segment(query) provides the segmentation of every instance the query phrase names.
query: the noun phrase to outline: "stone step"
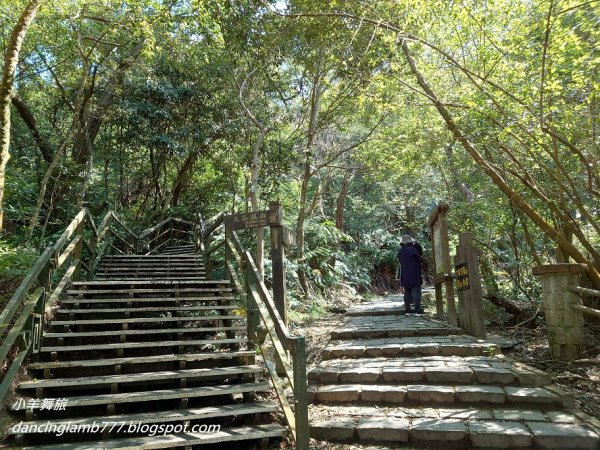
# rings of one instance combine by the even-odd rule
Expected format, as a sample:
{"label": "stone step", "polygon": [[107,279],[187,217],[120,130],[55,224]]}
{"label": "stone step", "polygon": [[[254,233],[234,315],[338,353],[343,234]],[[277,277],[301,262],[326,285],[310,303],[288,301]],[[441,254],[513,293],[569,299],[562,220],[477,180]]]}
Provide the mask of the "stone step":
{"label": "stone step", "polygon": [[398,300],[394,302],[389,300],[377,301],[368,301],[353,306],[344,314],[347,316],[373,316],[404,315],[405,311],[403,302],[398,295]]}
{"label": "stone step", "polygon": [[50,423],[50,430],[57,427],[86,426],[92,427],[95,423],[102,428],[106,426],[105,431],[110,431],[112,427],[115,434],[123,423],[126,430],[130,423],[137,424],[148,424],[179,423],[187,421],[193,421],[233,417],[255,414],[270,414],[278,411],[278,405],[268,402],[245,402],[241,403],[194,408],[158,411],[139,413],[71,418],[67,420],[46,420],[21,422],[28,428],[20,427],[9,427],[7,431],[10,435],[20,434],[24,435],[29,434],[43,435],[52,434],[55,442],[57,437],[55,433],[43,433],[36,430],[47,430]]}
{"label": "stone step", "polygon": [[[154,401],[178,399],[185,399],[201,397],[210,397],[227,395],[260,392],[267,392],[271,390],[270,384],[262,382],[250,382],[248,383],[217,385],[187,388],[171,389],[166,389],[120,393],[63,397],[66,409],[102,405],[113,405],[131,403],[145,403]],[[22,404],[14,404],[11,408],[12,411],[30,411],[31,407],[25,402]],[[41,411],[39,408],[32,411],[34,412]]]}
{"label": "stone step", "polygon": [[500,354],[499,346],[465,335],[459,336],[432,336],[371,339],[356,339],[341,341],[333,341],[322,351],[322,358],[326,360],[339,358],[390,357],[423,355],[430,356],[482,356]]}
{"label": "stone step", "polygon": [[436,384],[440,383],[457,384],[470,384],[517,385],[535,387],[550,384],[550,378],[546,373],[524,364],[515,364],[503,358],[497,357],[476,356],[472,357],[440,356],[404,358],[364,358],[356,360],[336,359],[325,361],[308,373],[309,384],[357,383],[364,384],[390,384],[394,383],[405,384],[411,383],[418,384]]}
{"label": "stone step", "polygon": [[79,370],[85,368],[96,368],[115,369],[112,373],[120,373],[122,369],[127,368],[130,372],[134,371],[135,367],[147,367],[153,365],[158,365],[171,363],[178,364],[204,361],[211,362],[223,360],[234,360],[251,358],[256,355],[255,351],[245,350],[240,350],[236,351],[216,351],[193,353],[170,355],[151,355],[132,357],[108,358],[85,360],[61,361],[35,362],[29,364],[29,370],[38,370],[51,371],[55,369],[68,369]]}
{"label": "stone step", "polygon": [[490,419],[484,416],[479,419],[468,418],[463,415],[435,418],[385,415],[374,410],[374,414],[367,414],[356,416],[346,416],[338,412],[337,416],[315,422],[310,429],[311,438],[333,442],[350,443],[390,444],[395,445],[445,449],[469,449],[473,448],[502,449],[532,448],[541,449],[598,449],[600,445],[600,437],[592,428],[583,423],[557,423],[525,419],[525,421]]}
{"label": "stone step", "polygon": [[335,340],[356,339],[363,339],[396,337],[427,336],[459,335],[464,334],[464,330],[426,316],[358,316],[348,318],[342,327],[331,332],[331,339]]}
{"label": "stone step", "polygon": [[574,405],[573,396],[557,388],[551,386],[543,387],[534,387],[479,385],[415,384],[334,384],[313,386],[309,386],[309,398],[312,402],[329,403],[372,403],[430,405],[479,405],[483,404],[527,406],[531,405],[547,407],[569,407]]}
{"label": "stone step", "polygon": [[256,376],[263,372],[263,367],[256,365],[249,365],[245,366],[232,366],[217,368],[190,369],[167,371],[146,372],[131,374],[84,377],[60,378],[22,382],[18,385],[18,389],[25,391],[34,389],[39,390],[74,389],[107,388],[111,389],[114,386],[121,386],[144,383],[144,385],[172,380],[188,380],[211,379],[234,378],[243,375],[251,375]]}
{"label": "stone step", "polygon": [[261,440],[271,438],[278,438],[286,434],[287,429],[278,424],[267,424],[226,428],[222,427],[218,432],[202,433],[189,432],[174,434],[126,438],[122,439],[83,442],[24,447],[23,450],[95,450],[102,449],[141,450],[175,448],[190,448],[194,446],[244,441]]}

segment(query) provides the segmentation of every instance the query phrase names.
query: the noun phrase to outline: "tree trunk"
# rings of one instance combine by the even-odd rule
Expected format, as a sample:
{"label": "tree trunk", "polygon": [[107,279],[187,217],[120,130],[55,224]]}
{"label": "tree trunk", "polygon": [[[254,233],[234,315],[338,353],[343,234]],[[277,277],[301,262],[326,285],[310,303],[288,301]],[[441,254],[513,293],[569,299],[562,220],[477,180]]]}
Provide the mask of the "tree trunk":
{"label": "tree trunk", "polygon": [[40,213],[44,200],[48,183],[53,172],[59,163],[61,158],[67,147],[68,143],[72,138],[74,134],[74,130],[71,130],[70,135],[66,137],[59,149],[55,153],[52,162],[48,167],[40,184],[40,188],[36,202],[35,208],[34,208],[28,229],[26,235],[27,239],[31,239],[39,218]]}
{"label": "tree trunk", "polygon": [[53,151],[51,146],[41,135],[37,127],[36,121],[31,111],[17,93],[13,92],[11,98],[12,104],[16,109],[24,122],[30,130],[39,148],[43,158],[49,165],[51,163]]}
{"label": "tree trunk", "polygon": [[[259,174],[260,150],[268,130],[264,126],[259,128],[259,134],[253,146],[251,173],[249,192],[249,196],[253,211],[259,211],[258,186]],[[260,277],[264,279],[264,228],[261,227],[256,229],[256,265],[258,269]]]}
{"label": "tree trunk", "polygon": [[304,292],[305,299],[309,294],[309,285],[306,273],[303,267],[305,263],[304,259],[305,253],[305,221],[307,217],[307,203],[308,191],[310,180],[313,174],[312,170],[313,156],[312,152],[315,142],[318,129],[318,117],[321,97],[324,91],[320,82],[320,68],[317,68],[317,72],[314,79],[311,94],[310,115],[307,136],[307,144],[304,154],[305,158],[302,183],[301,188],[299,210],[297,222],[297,256],[299,264],[298,273],[299,281]]}
{"label": "tree trunk", "polygon": [[10,128],[12,88],[15,77],[15,73],[19,58],[20,51],[28,29],[34,19],[43,0],[30,0],[21,15],[13,30],[4,58],[4,63],[2,79],[0,83],[0,232],[3,228],[4,214],[4,192],[7,164],[10,158]]}
{"label": "tree trunk", "polygon": [[335,213],[336,223],[336,228],[343,232],[344,230],[344,216],[345,202],[354,173],[346,174],[343,180],[341,189],[336,199],[336,209]]}
{"label": "tree trunk", "polygon": [[597,267],[588,260],[566,237],[562,235],[535,210],[496,170],[482,155],[471,142],[456,123],[448,110],[438,98],[419,70],[409,48],[406,39],[402,43],[402,48],[411,69],[418,83],[432,102],[446,123],[448,128],[473,159],[514,204],[520,209],[549,237],[558,244],[565,254],[571,257],[578,263],[587,264],[589,277],[596,288],[600,288],[600,274]]}

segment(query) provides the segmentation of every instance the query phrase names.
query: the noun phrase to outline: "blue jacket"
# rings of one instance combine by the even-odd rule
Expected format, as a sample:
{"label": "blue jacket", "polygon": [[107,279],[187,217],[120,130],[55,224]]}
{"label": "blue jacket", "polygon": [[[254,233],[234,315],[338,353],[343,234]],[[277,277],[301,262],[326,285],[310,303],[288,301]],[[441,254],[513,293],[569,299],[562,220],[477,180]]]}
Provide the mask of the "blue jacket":
{"label": "blue jacket", "polygon": [[398,252],[397,257],[400,263],[401,267],[400,281],[403,288],[412,288],[423,284],[421,273],[423,260],[422,257],[414,245],[405,245]]}

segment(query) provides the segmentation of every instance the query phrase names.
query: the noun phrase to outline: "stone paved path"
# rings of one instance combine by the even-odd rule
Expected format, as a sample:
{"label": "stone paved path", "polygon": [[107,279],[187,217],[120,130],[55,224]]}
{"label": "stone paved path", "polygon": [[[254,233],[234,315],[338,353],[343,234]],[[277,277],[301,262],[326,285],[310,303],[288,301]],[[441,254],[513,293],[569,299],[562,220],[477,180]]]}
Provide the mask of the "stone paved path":
{"label": "stone paved path", "polygon": [[465,335],[462,330],[425,316],[406,316],[400,302],[385,300],[356,305],[347,312],[345,325],[331,333],[331,341],[324,350],[322,363],[309,373],[309,388],[311,423],[311,437],[332,442],[387,444],[445,449],[456,448],[600,449],[600,422],[576,409],[571,395],[550,384],[549,375],[532,367],[505,358],[496,344]]}

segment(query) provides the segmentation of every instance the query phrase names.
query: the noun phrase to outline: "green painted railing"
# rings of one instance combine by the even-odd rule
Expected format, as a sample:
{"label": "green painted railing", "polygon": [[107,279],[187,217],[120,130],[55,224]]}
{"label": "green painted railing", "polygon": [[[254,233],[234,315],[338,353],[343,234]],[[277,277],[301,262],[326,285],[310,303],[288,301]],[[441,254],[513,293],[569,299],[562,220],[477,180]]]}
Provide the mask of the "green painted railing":
{"label": "green painted railing", "polygon": [[[262,280],[251,254],[243,246],[236,232],[228,229],[224,229],[224,238],[216,240],[212,236],[217,233],[223,236],[224,214],[220,214],[205,222],[200,218],[196,230],[196,246],[203,253],[209,277],[213,267],[213,254],[217,249],[225,248],[224,268],[237,294],[241,299],[246,308],[248,338],[251,344],[260,349],[286,420],[290,428],[298,450],[309,450],[309,440],[308,403],[305,338],[301,336],[292,336],[275,305],[271,294]],[[267,335],[271,342],[267,345]],[[288,400],[288,392],[292,401]]]}
{"label": "green painted railing", "polygon": [[54,244],[44,250],[0,314],[0,335],[2,339],[0,346],[0,365],[8,367],[0,383],[0,403],[4,402],[21,365],[27,355],[39,353],[47,313],[70,282],[92,276],[102,256],[114,252],[122,254],[134,252],[135,247],[128,239],[137,238],[112,211],[108,213],[97,228],[88,209],[84,208],[77,215]]}

